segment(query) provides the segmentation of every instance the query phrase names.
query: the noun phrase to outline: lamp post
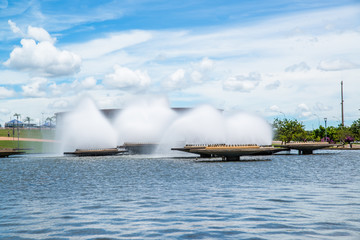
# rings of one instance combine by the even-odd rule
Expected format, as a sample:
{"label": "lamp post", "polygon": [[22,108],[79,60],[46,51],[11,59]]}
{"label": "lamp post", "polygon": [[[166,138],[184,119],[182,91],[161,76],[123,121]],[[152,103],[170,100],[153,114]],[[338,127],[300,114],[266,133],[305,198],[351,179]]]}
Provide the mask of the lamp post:
{"label": "lamp post", "polygon": [[327,118],[324,118],[325,124],[325,140],[327,143]]}
{"label": "lamp post", "polygon": [[17,130],[18,140],[18,145],[17,143],[18,147],[18,151],[19,149],[19,118],[21,115],[17,113],[14,114],[14,115],[17,119],[17,123],[16,121],[17,126]]}

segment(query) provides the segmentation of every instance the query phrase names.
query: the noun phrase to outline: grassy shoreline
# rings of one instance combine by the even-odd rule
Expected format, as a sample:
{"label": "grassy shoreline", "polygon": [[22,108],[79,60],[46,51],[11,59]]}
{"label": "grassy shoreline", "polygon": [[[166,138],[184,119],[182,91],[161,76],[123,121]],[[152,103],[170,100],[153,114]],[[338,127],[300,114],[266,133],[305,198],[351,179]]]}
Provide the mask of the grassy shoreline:
{"label": "grassy shoreline", "polygon": [[[56,142],[50,142],[28,141],[18,141],[18,134],[17,129],[9,128],[0,128],[0,137],[5,137],[10,139],[6,140],[0,140],[0,148],[15,148],[26,149],[25,152],[28,153],[51,153],[55,152],[58,145]],[[56,129],[35,129],[19,128],[19,138],[24,138],[44,140],[55,140],[56,136]],[[7,135],[10,134],[10,137]]]}

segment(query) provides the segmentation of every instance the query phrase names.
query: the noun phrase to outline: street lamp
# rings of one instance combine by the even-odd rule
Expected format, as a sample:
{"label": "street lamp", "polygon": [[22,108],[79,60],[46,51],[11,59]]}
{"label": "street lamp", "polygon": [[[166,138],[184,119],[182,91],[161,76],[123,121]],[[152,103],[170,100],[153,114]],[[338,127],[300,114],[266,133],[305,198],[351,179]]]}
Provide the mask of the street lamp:
{"label": "street lamp", "polygon": [[[17,123],[17,128],[18,142],[18,151],[19,149],[19,118],[21,115],[17,113],[14,114],[14,115],[17,119],[16,125]],[[13,134],[14,136],[14,133]]]}
{"label": "street lamp", "polygon": [[325,141],[327,141],[327,118],[324,118],[325,124]]}

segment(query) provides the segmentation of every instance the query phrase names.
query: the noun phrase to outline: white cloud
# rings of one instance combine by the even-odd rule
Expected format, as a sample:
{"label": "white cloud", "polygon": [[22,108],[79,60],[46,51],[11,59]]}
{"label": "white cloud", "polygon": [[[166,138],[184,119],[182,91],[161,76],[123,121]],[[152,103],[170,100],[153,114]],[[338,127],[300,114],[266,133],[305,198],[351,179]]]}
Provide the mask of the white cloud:
{"label": "white cloud", "polygon": [[191,78],[193,81],[193,82],[197,83],[201,83],[202,81],[203,75],[198,71],[193,71],[191,74]]}
{"label": "white cloud", "polygon": [[326,71],[338,71],[352,69],[360,68],[360,65],[358,64],[353,63],[349,61],[340,59],[335,59],[337,60],[324,60],[319,63],[318,68],[319,70]]}
{"label": "white cloud", "polygon": [[278,80],[275,81],[270,83],[265,86],[266,89],[271,90],[277,89],[280,85],[280,81]]}
{"label": "white cloud", "polygon": [[223,88],[224,90],[233,91],[245,92],[249,92],[253,90],[258,86],[260,81],[261,81],[261,75],[256,72],[252,72],[247,76],[242,75],[230,77],[227,80],[223,81]]}
{"label": "white cloud", "polygon": [[323,103],[317,102],[316,103],[313,109],[316,111],[329,111],[333,109],[333,107],[328,105],[324,105]]}
{"label": "white cloud", "polygon": [[9,98],[15,96],[15,92],[12,90],[6,89],[8,88],[2,87],[0,85],[0,99],[3,98]]}
{"label": "white cloud", "polygon": [[7,115],[11,113],[11,111],[9,109],[5,108],[0,108],[0,114],[5,115]]}
{"label": "white cloud", "polygon": [[28,26],[28,30],[27,31],[28,37],[35,40],[40,42],[47,41],[51,43],[55,43],[56,39],[57,38],[52,38],[48,32],[45,29],[41,28],[34,27],[30,26]]}
{"label": "white cloud", "polygon": [[80,83],[83,88],[88,89],[95,87],[97,83],[97,80],[93,77],[88,77],[86,78],[82,81]]}
{"label": "white cloud", "polygon": [[13,33],[20,33],[24,38],[20,41],[21,45],[14,48],[10,54],[10,58],[3,64],[6,66],[18,70],[29,72],[36,76],[56,77],[60,76],[71,75],[79,71],[81,63],[81,58],[77,55],[69,51],[57,49],[54,45],[56,38],[52,38],[48,32],[45,29],[36,27],[28,26],[27,33],[25,34],[17,27],[15,23],[10,20],[8,22]]}
{"label": "white cloud", "polygon": [[97,80],[93,77],[87,77],[81,81],[75,80],[72,82],[66,82],[59,84],[52,82],[52,83],[48,85],[48,90],[47,92],[49,97],[52,96],[69,96],[80,93],[84,91],[95,90],[101,89],[101,86],[97,87]]}
{"label": "white cloud", "polygon": [[20,33],[22,35],[24,35],[22,31],[21,32],[20,28],[17,27],[16,23],[15,23],[10,20],[8,20],[8,23],[13,33],[17,33],[15,34]]}
{"label": "white cloud", "polygon": [[97,58],[128,47],[150,40],[152,37],[152,33],[148,31],[143,31],[136,30],[127,32],[119,33],[114,33],[102,38],[97,39],[87,42],[79,44],[70,45],[68,48],[80,55],[82,58],[87,59]]}
{"label": "white cloud", "polygon": [[27,31],[27,33],[25,33],[18,27],[17,27],[16,23],[10,20],[8,20],[8,23],[13,33],[18,34],[19,34],[24,38],[34,39],[35,40],[39,42],[46,41],[47,41],[53,44],[56,42],[56,38],[52,38],[48,32],[45,29],[36,27],[28,26]]}
{"label": "white cloud", "polygon": [[80,57],[71,52],[66,51],[62,51],[58,49],[50,42],[46,41],[37,43],[32,39],[22,39],[21,42],[22,47],[17,47],[11,52],[10,57],[4,64],[8,67],[20,70],[39,73],[41,75],[51,77],[70,75],[75,73],[80,70],[81,61]]}
{"label": "white cloud", "polygon": [[203,70],[211,70],[213,68],[214,64],[213,60],[210,59],[206,57],[204,58],[203,58],[199,65],[200,65],[200,69]]}
{"label": "white cloud", "polygon": [[68,108],[70,105],[68,101],[63,99],[58,99],[54,101],[49,104],[49,108],[54,109],[60,109],[62,110]]}
{"label": "white cloud", "polygon": [[23,94],[24,96],[29,97],[42,97],[46,96],[47,84],[47,79],[43,78],[35,78],[31,80],[33,81],[32,82],[24,86],[22,86]]}
{"label": "white cloud", "polygon": [[163,85],[168,89],[177,89],[186,87],[186,82],[185,73],[186,73],[184,69],[178,69],[167,78]]}
{"label": "white cloud", "polygon": [[280,108],[276,105],[272,105],[269,109],[274,112],[280,112]]}
{"label": "white cloud", "polygon": [[151,80],[147,73],[148,72],[143,72],[139,70],[134,71],[128,68],[119,66],[120,65],[115,65],[114,68],[114,73],[108,74],[106,75],[104,80],[103,81],[104,85],[105,85],[109,87],[114,87],[120,89],[131,89],[136,90],[136,89],[140,90],[145,88],[149,86],[151,82]]}
{"label": "white cloud", "polygon": [[310,70],[310,68],[305,62],[301,62],[297,64],[295,64],[290,66],[285,69],[285,72],[306,72]]}
{"label": "white cloud", "polygon": [[304,117],[308,117],[312,115],[312,111],[311,113],[310,109],[306,104],[302,103],[298,105],[297,108],[297,112],[298,112],[300,116]]}

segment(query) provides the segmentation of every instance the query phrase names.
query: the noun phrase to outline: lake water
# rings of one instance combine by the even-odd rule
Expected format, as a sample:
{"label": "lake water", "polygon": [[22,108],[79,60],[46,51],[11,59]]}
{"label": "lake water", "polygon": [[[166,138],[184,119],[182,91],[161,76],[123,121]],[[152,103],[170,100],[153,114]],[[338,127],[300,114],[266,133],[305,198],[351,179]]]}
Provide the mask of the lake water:
{"label": "lake water", "polygon": [[56,156],[22,156],[0,159],[0,239],[360,239],[360,151],[319,151],[312,155],[278,155],[243,159],[264,161],[230,162],[200,162],[192,157],[178,158],[147,156],[72,157]]}

